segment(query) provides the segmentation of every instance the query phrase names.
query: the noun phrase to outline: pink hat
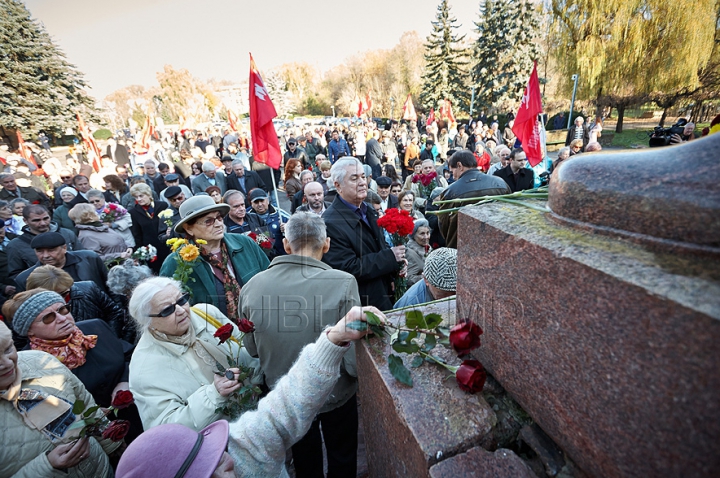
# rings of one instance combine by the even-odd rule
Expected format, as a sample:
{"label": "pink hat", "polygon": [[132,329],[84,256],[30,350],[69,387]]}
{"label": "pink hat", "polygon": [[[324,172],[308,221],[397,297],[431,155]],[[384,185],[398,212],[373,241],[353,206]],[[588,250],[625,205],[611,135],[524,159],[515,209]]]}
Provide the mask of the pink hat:
{"label": "pink hat", "polygon": [[217,467],[227,446],[229,430],[228,421],[220,420],[197,432],[183,425],[177,424],[164,424],[146,431],[131,443],[123,454],[116,471],[116,478],[171,478],[175,477],[210,478]]}

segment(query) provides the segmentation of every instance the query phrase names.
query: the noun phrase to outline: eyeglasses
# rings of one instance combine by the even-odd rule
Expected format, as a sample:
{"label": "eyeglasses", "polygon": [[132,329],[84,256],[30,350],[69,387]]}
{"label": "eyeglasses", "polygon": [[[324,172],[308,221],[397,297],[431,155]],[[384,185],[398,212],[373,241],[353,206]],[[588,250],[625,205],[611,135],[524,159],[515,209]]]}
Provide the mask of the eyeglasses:
{"label": "eyeglasses", "polygon": [[149,317],[160,317],[164,318],[169,316],[173,314],[176,309],[176,305],[181,307],[185,305],[189,300],[190,295],[187,293],[181,296],[175,303],[171,304],[164,308],[157,314],[150,314]]}
{"label": "eyeglasses", "polygon": [[92,199],[88,202],[96,204],[96,203],[100,203],[104,200],[102,199]]}
{"label": "eyeglasses", "polygon": [[206,227],[212,227],[215,223],[216,222],[223,222],[223,217],[222,215],[218,215],[214,217],[210,217],[199,222],[205,226]]}
{"label": "eyeglasses", "polygon": [[60,178],[63,180],[73,179],[72,178],[72,176],[61,176]]}
{"label": "eyeglasses", "polygon": [[71,309],[71,305],[68,301],[68,303],[62,306],[55,311],[49,313],[43,316],[41,320],[43,324],[48,325],[52,324],[56,319],[57,315],[65,316],[69,314]]}

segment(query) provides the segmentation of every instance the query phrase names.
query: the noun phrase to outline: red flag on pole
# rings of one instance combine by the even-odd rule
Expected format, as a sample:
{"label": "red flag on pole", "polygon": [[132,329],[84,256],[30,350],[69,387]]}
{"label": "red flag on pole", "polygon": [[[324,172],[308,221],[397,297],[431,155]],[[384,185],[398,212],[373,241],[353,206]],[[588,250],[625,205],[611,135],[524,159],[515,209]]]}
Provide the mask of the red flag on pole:
{"label": "red flag on pole", "polygon": [[88,152],[88,157],[95,172],[100,171],[100,160],[101,154],[99,148],[96,143],[93,136],[90,133],[89,129],[78,113],[76,114],[79,126],[79,130],[81,138]]}
{"label": "red flag on pole", "polygon": [[412,99],[409,93],[403,107],[403,119],[407,121],[417,121],[417,116]]}
{"label": "red flag on pole", "polygon": [[448,124],[452,125],[452,124],[457,122],[453,114],[450,100],[446,99],[445,98],[444,103],[445,108],[444,115],[446,116]]}
{"label": "red flag on pole", "polygon": [[540,130],[538,122],[538,115],[542,113],[542,104],[537,71],[537,62],[535,62],[520,106],[518,110],[512,130],[522,144],[522,148],[526,154],[530,166],[534,167],[542,161],[542,150]]}
{"label": "red flag on pole", "polygon": [[150,139],[154,136],[155,132],[154,125],[154,118],[150,111],[148,110],[141,135],[140,139],[138,142],[139,147],[148,151],[150,150]]}
{"label": "red flag on pole", "polygon": [[369,90],[366,94],[365,101],[366,111],[368,111],[372,109],[373,104]]}
{"label": "red flag on pole", "polygon": [[426,124],[429,126],[430,125],[435,121],[435,115],[434,108],[431,108],[430,112],[428,116]]}
{"label": "red flag on pole", "polygon": [[29,149],[25,144],[21,134],[19,130],[16,130],[18,142],[18,151],[22,158],[34,165],[37,169],[38,166],[33,156],[31,151]]}
{"label": "red flag on pole", "polygon": [[272,121],[277,115],[276,111],[254,62],[252,54],[250,54],[249,100],[250,110],[250,121],[254,160],[265,164],[274,169],[279,169],[282,158],[278,137]]}
{"label": "red flag on pole", "polygon": [[238,131],[237,127],[238,119],[236,115],[231,111],[233,110],[228,109],[227,112],[228,121],[232,130],[237,132]]}

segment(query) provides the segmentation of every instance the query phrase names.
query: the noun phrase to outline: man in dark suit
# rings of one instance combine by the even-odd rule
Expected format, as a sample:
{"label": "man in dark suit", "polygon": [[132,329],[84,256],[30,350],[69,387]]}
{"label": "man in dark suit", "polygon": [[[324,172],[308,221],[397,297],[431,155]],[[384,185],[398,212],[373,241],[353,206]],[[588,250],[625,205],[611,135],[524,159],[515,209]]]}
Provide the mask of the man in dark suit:
{"label": "man in dark suit", "polygon": [[26,290],[26,282],[29,275],[37,268],[43,265],[51,265],[64,270],[77,282],[84,281],[94,281],[102,291],[108,292],[106,284],[107,280],[108,270],[104,263],[97,253],[86,250],[68,252],[65,237],[57,232],[47,232],[35,236],[31,242],[31,246],[35,251],[38,261],[35,265],[19,274],[15,279],[18,292]]}
{"label": "man in dark suit", "polygon": [[392,181],[389,177],[385,176],[381,176],[376,179],[377,188],[377,192],[381,199],[382,200],[381,205],[382,210],[385,211],[388,209],[397,208],[399,203],[397,196],[390,193]]}
{"label": "man in dark suit", "polygon": [[381,164],[384,158],[384,154],[381,146],[378,140],[379,136],[379,132],[375,130],[371,139],[367,141],[366,146],[365,163],[371,167],[373,171],[373,177],[377,179],[382,175]]}
{"label": "man in dark suit", "polygon": [[127,148],[122,144],[118,144],[114,138],[110,138],[107,142],[106,155],[112,158],[113,161],[118,165],[124,165],[130,162]]}
{"label": "man in dark suit", "polygon": [[330,239],[330,247],[323,257],[323,261],[335,269],[342,270],[356,277],[359,289],[362,305],[372,305],[382,310],[392,309],[392,303],[390,288],[393,279],[401,268],[399,264],[405,262],[405,246],[389,247],[380,228],[377,224],[378,215],[373,207],[363,201],[367,196],[367,183],[362,163],[355,158],[344,157],[336,161],[331,171],[331,178],[337,191],[337,197],[323,215],[327,228],[327,234]]}
{"label": "man in dark suit", "polygon": [[[227,176],[226,181],[228,190],[237,190],[243,193],[244,198],[248,198],[248,192],[256,188],[259,188],[266,192],[269,192],[266,185],[257,172],[245,169],[243,162],[240,158],[232,161],[233,174]],[[250,203],[248,199],[246,199],[246,207],[250,207]]]}
{"label": "man in dark suit", "polygon": [[515,148],[510,155],[510,162],[506,167],[494,172],[494,175],[500,177],[505,181],[512,192],[526,190],[534,188],[534,173],[532,169],[526,168],[526,153],[520,148]]}
{"label": "man in dark suit", "polygon": [[21,187],[17,185],[15,178],[12,174],[0,174],[0,185],[2,186],[2,190],[0,190],[0,199],[8,202],[14,200],[12,199],[21,198],[26,200],[33,204],[39,204],[49,208],[50,206],[50,202],[47,196],[42,192],[32,187]]}

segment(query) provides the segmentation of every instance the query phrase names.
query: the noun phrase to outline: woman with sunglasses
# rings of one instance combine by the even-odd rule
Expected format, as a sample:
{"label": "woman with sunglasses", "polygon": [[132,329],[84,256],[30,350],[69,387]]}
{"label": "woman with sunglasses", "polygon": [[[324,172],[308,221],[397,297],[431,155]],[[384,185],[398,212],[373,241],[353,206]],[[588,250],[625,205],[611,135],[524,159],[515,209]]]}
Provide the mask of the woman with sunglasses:
{"label": "woman with sunglasses", "polygon": [[[255,241],[244,235],[225,232],[224,218],[231,208],[227,203],[216,204],[210,196],[198,195],[184,201],[179,209],[181,219],[174,227],[175,232],[183,236],[191,244],[197,247],[199,252],[197,258],[192,260],[193,266],[190,279],[185,285],[191,290],[192,304],[201,303],[212,304],[234,322],[238,322],[237,301],[241,287],[256,274],[266,269],[269,264],[268,258]],[[177,269],[178,262],[187,259],[188,255],[181,248],[167,256],[160,270],[160,276],[172,277]]]}
{"label": "woman with sunglasses", "polygon": [[[12,324],[12,328],[19,337],[28,337],[29,343],[25,349],[42,351],[54,356],[80,380],[99,406],[108,407],[118,390],[129,390],[128,377],[128,366],[132,348],[130,344],[116,337],[115,333],[105,321],[96,319],[76,323],[71,311],[71,307],[60,294],[37,287],[17,294],[3,305],[2,313]],[[131,437],[137,436],[142,430],[135,407],[120,411],[120,417],[131,421]]]}
{"label": "woman with sunglasses", "polygon": [[[230,323],[229,319],[211,304],[200,304],[190,307],[188,293],[183,291],[181,282],[165,277],[154,277],[141,282],[133,292],[129,304],[130,313],[141,336],[130,363],[130,388],[134,395],[144,426],[148,429],[164,423],[173,423],[185,425],[197,431],[224,417],[215,410],[223,406],[228,397],[243,385],[236,379],[241,370],[237,368],[228,368],[228,345],[220,345],[214,334],[218,327]],[[252,359],[243,348],[239,355],[240,362],[252,368],[259,368],[259,359]],[[216,373],[220,367],[231,371],[230,377]],[[236,340],[241,341],[243,337],[235,326],[233,333]],[[253,381],[262,382],[261,374]],[[237,354],[238,346],[233,345],[233,352]]]}

